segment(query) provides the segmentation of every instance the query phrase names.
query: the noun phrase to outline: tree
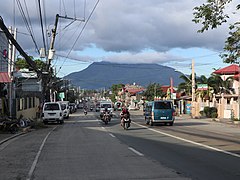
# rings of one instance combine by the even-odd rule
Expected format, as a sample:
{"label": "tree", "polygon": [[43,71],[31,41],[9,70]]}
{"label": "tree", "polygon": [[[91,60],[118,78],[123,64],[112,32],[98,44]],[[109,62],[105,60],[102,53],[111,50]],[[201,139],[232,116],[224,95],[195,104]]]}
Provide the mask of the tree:
{"label": "tree", "polygon": [[208,78],[208,85],[213,88],[215,94],[222,94],[220,93],[230,94],[234,93],[234,89],[232,88],[233,78],[231,77],[229,77],[225,80],[222,79],[220,75],[216,74],[217,75],[213,74]]}
{"label": "tree", "polygon": [[113,103],[114,102],[116,101],[115,97],[117,96],[119,91],[124,87],[124,84],[113,84],[111,87],[111,89],[112,93],[110,97]]}
{"label": "tree", "polygon": [[153,83],[153,84],[148,85],[147,89],[143,94],[144,97],[145,95],[146,99],[146,100],[150,101],[154,100],[154,98],[155,96],[160,97],[161,97],[165,95],[162,90],[161,87],[161,85],[157,83]]}
{"label": "tree", "polygon": [[[189,96],[191,96],[192,90],[192,75],[189,76],[189,77],[185,75],[182,75],[179,77],[185,81],[181,83],[178,85],[178,92],[180,92],[184,93]],[[195,81],[196,83],[196,79],[195,77]],[[195,76],[196,78],[196,75]]]}
{"label": "tree", "polygon": [[[30,67],[26,60],[22,58],[17,58],[16,63],[15,61],[16,68],[21,69],[25,69],[23,68],[29,69]],[[46,63],[39,59],[36,59],[34,60],[32,56],[29,56],[31,59],[35,61],[36,65],[37,69],[42,70],[40,71],[45,71],[46,67]]]}
{"label": "tree", "polygon": [[[210,28],[212,29],[217,28],[228,21],[227,20],[231,17],[226,13],[225,14],[225,9],[226,5],[232,2],[232,0],[205,0],[208,1],[204,4],[200,6],[194,8],[194,14],[193,12],[194,17],[193,22],[198,23],[202,23],[202,28],[197,31],[202,33]],[[224,51],[225,52],[220,55],[224,62],[229,63],[239,63],[238,58],[239,60],[240,54],[240,20],[229,26],[229,34],[230,36],[226,39],[225,44]],[[236,11],[240,11],[240,5],[239,3],[236,7]]]}

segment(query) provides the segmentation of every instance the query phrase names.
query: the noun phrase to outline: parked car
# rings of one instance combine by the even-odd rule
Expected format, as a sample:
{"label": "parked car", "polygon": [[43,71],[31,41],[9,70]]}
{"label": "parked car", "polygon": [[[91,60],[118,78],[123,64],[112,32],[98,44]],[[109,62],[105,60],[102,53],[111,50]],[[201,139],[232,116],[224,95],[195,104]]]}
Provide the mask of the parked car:
{"label": "parked car", "polygon": [[70,108],[70,113],[72,113],[76,112],[77,108],[76,110],[76,104],[75,103],[71,103],[69,104]]}
{"label": "parked car", "polygon": [[70,105],[69,101],[60,101],[58,102],[62,105],[61,106],[63,112],[64,118],[67,118],[68,120],[70,112],[70,108],[69,103]]}
{"label": "parked car", "polygon": [[42,113],[42,119],[44,124],[47,124],[49,122],[57,122],[61,124],[64,123],[64,114],[62,110],[61,105],[59,102],[46,102],[45,104],[44,102]]}
{"label": "parked car", "polygon": [[172,126],[174,122],[175,118],[175,110],[172,101],[162,100],[158,100],[160,101],[151,101],[146,104],[144,115],[145,117],[146,124],[150,124],[151,126],[155,124],[160,123],[168,124]]}

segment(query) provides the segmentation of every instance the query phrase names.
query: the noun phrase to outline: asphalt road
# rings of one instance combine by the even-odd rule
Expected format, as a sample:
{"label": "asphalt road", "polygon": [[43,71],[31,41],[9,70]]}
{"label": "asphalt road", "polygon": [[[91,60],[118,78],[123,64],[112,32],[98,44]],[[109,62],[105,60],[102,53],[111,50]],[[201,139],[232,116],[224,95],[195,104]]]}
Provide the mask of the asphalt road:
{"label": "asphalt road", "polygon": [[5,143],[0,146],[0,179],[90,179],[198,179],[240,179],[240,132],[238,128],[223,124],[200,120],[196,120],[182,119],[178,118],[173,126],[156,126],[150,127],[144,124],[143,118],[139,112],[132,112],[132,117],[133,123],[129,130],[124,130],[120,125],[118,117],[114,117],[111,122],[107,125],[98,120],[96,112],[89,112],[86,117],[79,109],[77,113],[71,114],[70,118],[63,125],[49,124],[48,128],[34,131],[13,139]]}

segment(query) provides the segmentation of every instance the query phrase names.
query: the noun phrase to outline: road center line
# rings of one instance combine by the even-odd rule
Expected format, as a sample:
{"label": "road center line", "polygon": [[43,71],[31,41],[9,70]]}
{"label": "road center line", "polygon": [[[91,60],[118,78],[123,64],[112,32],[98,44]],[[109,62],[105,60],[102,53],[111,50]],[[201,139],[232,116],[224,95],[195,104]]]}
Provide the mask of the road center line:
{"label": "road center line", "polygon": [[152,129],[142,125],[135,122],[131,122],[139,126],[147,129],[160,134],[170,137],[186,142],[192,144],[202,147],[213,150],[219,152],[220,152],[236,157],[240,158],[240,155],[235,153],[233,153],[220,149],[216,148],[206,145],[199,143],[186,139],[179,137],[163,132],[160,131],[155,129]]}
{"label": "road center line", "polygon": [[32,176],[36,166],[41,153],[44,146],[46,142],[46,141],[51,133],[57,128],[57,126],[55,127],[47,134],[42,143],[36,156],[32,164],[30,171],[29,170],[28,176],[26,180],[31,180]]}
{"label": "road center line", "polygon": [[129,147],[127,148],[136,154],[140,156],[144,156],[144,154],[143,154],[131,147]]}

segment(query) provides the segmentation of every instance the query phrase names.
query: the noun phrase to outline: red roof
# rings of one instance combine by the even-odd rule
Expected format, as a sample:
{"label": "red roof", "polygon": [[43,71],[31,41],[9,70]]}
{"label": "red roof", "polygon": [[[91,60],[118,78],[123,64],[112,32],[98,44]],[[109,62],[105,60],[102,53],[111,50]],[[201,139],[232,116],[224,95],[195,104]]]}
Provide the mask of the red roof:
{"label": "red roof", "polygon": [[[168,89],[172,88],[170,87],[172,86],[161,86],[161,90],[165,93],[167,93]],[[173,89],[173,93],[175,93],[177,91]]]}
{"label": "red roof", "polygon": [[238,80],[240,76],[240,74],[237,74],[232,77],[237,80]]}
{"label": "red roof", "polygon": [[224,68],[220,69],[219,69],[213,72],[213,73],[223,75],[227,75],[238,74],[240,69],[239,70],[239,66],[235,64],[233,64]]}
{"label": "red roof", "polygon": [[132,95],[133,95],[140,92],[144,90],[144,88],[139,88],[135,89],[133,88],[131,89],[125,89]]}
{"label": "red roof", "polygon": [[8,74],[8,72],[0,72],[0,83],[7,83],[11,82],[11,80]]}

